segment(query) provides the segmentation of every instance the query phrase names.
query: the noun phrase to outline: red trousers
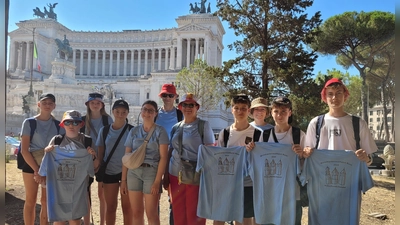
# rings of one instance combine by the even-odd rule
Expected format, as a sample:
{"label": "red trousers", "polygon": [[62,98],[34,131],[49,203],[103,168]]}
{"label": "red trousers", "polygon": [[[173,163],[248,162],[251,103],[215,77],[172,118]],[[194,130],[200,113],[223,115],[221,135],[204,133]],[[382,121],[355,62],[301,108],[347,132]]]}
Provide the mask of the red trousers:
{"label": "red trousers", "polygon": [[197,216],[197,209],[199,190],[199,186],[196,185],[178,184],[178,177],[171,175],[169,175],[170,181],[170,192],[172,203],[173,214],[174,220],[174,225],[206,225],[206,218],[201,218]]}

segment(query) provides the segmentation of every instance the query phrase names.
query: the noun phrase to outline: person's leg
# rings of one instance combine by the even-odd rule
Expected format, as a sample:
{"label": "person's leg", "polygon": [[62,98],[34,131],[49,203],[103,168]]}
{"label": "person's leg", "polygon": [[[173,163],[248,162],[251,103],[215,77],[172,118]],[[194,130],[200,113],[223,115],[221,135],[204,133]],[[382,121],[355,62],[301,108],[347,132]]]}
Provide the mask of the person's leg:
{"label": "person's leg", "polygon": [[144,225],[144,210],[143,193],[139,191],[129,191],[129,196],[130,204],[132,209],[133,223],[131,224],[140,225]]}
{"label": "person's leg", "polygon": [[37,198],[38,188],[39,184],[35,182],[33,174],[33,170],[32,169],[32,173],[27,172],[23,172],[22,174],[25,190],[25,200],[23,212],[24,224],[27,225],[34,225],[35,217],[36,202]]}
{"label": "person's leg", "polygon": [[215,221],[214,219],[213,224],[214,225],[223,225],[226,223],[223,221]]}
{"label": "person's leg", "polygon": [[296,214],[295,225],[301,225],[302,213],[302,209],[301,202],[302,201],[298,200],[296,202]]}
{"label": "person's leg", "polygon": [[253,225],[255,224],[254,219],[254,214],[253,195],[253,187],[244,187],[244,214],[243,223],[241,223],[237,221],[235,221],[235,225]]}
{"label": "person's leg", "polygon": [[41,202],[40,219],[40,225],[45,225],[49,224],[48,219],[47,206],[47,202],[46,189],[45,187],[41,187]]}
{"label": "person's leg", "polygon": [[64,221],[57,221],[52,223],[54,224],[52,225],[64,225],[67,223]]}
{"label": "person's leg", "polygon": [[185,189],[186,185],[184,184],[178,184],[178,180],[177,176],[169,175],[170,181],[170,187],[171,191],[170,193],[172,204],[172,208],[175,213],[173,218],[174,218],[174,224],[177,225],[188,225],[186,215],[186,198],[185,194],[186,190]]}
{"label": "person's leg", "polygon": [[122,195],[122,194],[120,195],[121,199],[121,208],[122,208],[124,224],[133,224],[132,208],[129,199],[129,195]]}
{"label": "person's leg", "polygon": [[100,225],[105,225],[106,206],[105,198],[104,197],[103,182],[98,182],[98,196],[99,200],[100,216]]}
{"label": "person's leg", "polygon": [[84,225],[90,225],[90,222],[91,216],[90,216],[92,212],[91,201],[91,185],[94,181],[94,178],[93,177],[89,177],[87,192],[88,190],[88,201],[87,199],[88,205],[88,209],[89,209],[87,214],[83,217],[84,223]]}
{"label": "person's leg", "polygon": [[119,183],[113,183],[107,184],[109,183],[103,183],[104,197],[106,204],[106,215],[105,220],[107,225],[114,225],[116,221],[116,214],[118,203]]}
{"label": "person's leg", "polygon": [[77,219],[75,220],[70,220],[68,221],[69,225],[80,225],[81,223],[81,219]]}
{"label": "person's leg", "polygon": [[159,201],[160,194],[155,195],[149,194],[144,194],[145,204],[145,209],[147,217],[148,223],[150,225],[160,225],[160,220],[159,215],[157,209]]}
{"label": "person's leg", "polygon": [[199,186],[195,185],[186,185],[186,212],[187,220],[188,224],[199,225],[205,225],[206,223],[206,219],[198,217],[197,214],[198,197],[199,193]]}

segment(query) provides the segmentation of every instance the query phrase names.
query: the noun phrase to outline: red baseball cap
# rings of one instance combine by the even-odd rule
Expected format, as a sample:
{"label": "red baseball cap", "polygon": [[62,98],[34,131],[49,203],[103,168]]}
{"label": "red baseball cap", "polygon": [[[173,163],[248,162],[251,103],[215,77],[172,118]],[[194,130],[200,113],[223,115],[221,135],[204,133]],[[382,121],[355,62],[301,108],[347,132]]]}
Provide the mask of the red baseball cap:
{"label": "red baseball cap", "polygon": [[162,88],[159,94],[160,97],[162,95],[160,94],[166,93],[170,93],[176,95],[177,95],[176,91],[176,87],[172,84],[163,84]]}
{"label": "red baseball cap", "polygon": [[349,96],[349,92],[347,88],[343,82],[339,79],[337,78],[333,78],[329,80],[325,83],[324,87],[321,92],[321,97],[324,102],[326,99],[326,93],[325,89],[329,86],[333,84],[337,83],[343,86],[345,93],[347,93]]}

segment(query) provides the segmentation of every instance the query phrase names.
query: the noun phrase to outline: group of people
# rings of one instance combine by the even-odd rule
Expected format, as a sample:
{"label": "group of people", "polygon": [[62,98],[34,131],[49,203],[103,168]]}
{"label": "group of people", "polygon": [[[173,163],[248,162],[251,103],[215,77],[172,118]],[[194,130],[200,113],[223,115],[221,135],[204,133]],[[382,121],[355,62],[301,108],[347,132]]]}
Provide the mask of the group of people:
{"label": "group of people", "polygon": [[[77,110],[70,110],[64,113],[62,120],[58,123],[51,113],[56,107],[55,95],[48,93],[42,94],[38,102],[39,114],[34,117],[36,127],[32,136],[30,119],[23,121],[21,135],[21,151],[26,163],[22,170],[26,194],[24,209],[24,224],[34,224],[36,198],[40,187],[41,201],[40,224],[51,222],[55,224],[80,224],[82,217],[85,225],[90,224],[91,197],[90,186],[94,179],[98,182],[98,196],[100,203],[100,224],[115,224],[118,200],[120,196],[124,224],[144,224],[144,213],[146,213],[148,224],[160,224],[159,202],[163,187],[168,193],[170,205],[169,225],[205,225],[208,218],[216,225],[235,220],[235,225],[274,224],[301,224],[302,206],[300,199],[300,186],[307,184],[310,202],[309,218],[310,224],[358,224],[359,210],[342,211],[340,223],[331,211],[336,208],[326,195],[324,205],[311,192],[318,194],[319,180],[324,179],[323,187],[345,186],[346,173],[356,173],[355,166],[364,167],[372,162],[370,154],[378,150],[365,121],[358,119],[359,142],[353,128],[352,116],[345,112],[344,104],[350,93],[340,79],[333,78],[326,83],[321,93],[321,98],[330,108],[320,122],[319,116],[312,119],[306,133],[290,125],[292,120],[292,104],[289,98],[282,96],[275,98],[270,105],[267,99],[259,97],[251,101],[247,95],[240,94],[231,99],[231,109],[234,119],[233,124],[221,130],[216,141],[209,121],[200,120],[197,115],[200,105],[193,93],[187,93],[180,97],[177,107],[173,106],[179,97],[173,84],[164,84],[159,94],[163,104],[160,108],[154,100],[146,100],[141,107],[142,124],[136,127],[128,125],[129,104],[124,100],[117,100],[112,107],[113,120],[105,111],[102,94],[92,93],[88,96],[86,116],[82,116]],[[144,162],[137,169],[129,169],[123,165],[122,158],[125,154],[133,152],[144,143],[146,138],[147,142]],[[184,165],[193,165],[196,171],[192,174],[201,176],[198,182],[186,182],[183,169]],[[362,189],[354,192],[359,205],[361,201],[361,191],[366,191],[374,184],[364,177]],[[318,178],[318,168],[315,164],[324,164],[324,178]],[[351,168],[343,167],[341,161],[346,161],[343,157],[353,159],[345,165],[355,165]],[[335,169],[320,160],[333,160]],[[271,115],[275,125],[268,124],[265,119]],[[237,183],[224,183],[226,178]],[[233,194],[226,199],[223,194]],[[322,221],[328,216],[330,222]],[[250,124],[248,117],[254,120]],[[351,179],[358,179],[355,174]],[[347,155],[351,149],[352,156]],[[331,152],[347,152],[337,154]],[[286,197],[276,198],[281,195]]]}

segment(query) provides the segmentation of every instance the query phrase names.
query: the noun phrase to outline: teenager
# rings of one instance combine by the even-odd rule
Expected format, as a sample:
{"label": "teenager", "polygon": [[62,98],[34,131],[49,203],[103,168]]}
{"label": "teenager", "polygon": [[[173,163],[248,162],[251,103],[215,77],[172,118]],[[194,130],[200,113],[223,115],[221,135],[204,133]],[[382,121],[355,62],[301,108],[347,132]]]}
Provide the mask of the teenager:
{"label": "teenager", "polygon": [[[46,190],[44,186],[40,186],[41,180],[38,173],[42,158],[44,154],[44,149],[48,144],[50,142],[51,138],[58,134],[60,129],[59,124],[51,113],[56,108],[56,99],[54,95],[50,93],[43,93],[39,98],[37,105],[40,113],[32,118],[25,119],[22,124],[21,135],[21,153],[25,161],[22,169],[22,173],[25,190],[25,200],[23,212],[23,216],[24,224],[33,225],[35,221],[36,209],[36,203],[39,188],[41,191],[41,197],[40,201],[41,203],[40,216],[39,220],[41,225],[48,224]],[[33,122],[36,126],[32,128]],[[63,128],[60,133],[64,133]],[[30,120],[34,120],[31,123]]]}
{"label": "teenager", "polygon": [[260,97],[253,100],[252,100],[250,108],[250,113],[249,117],[255,120],[249,124],[263,131],[273,127],[272,125],[266,122],[266,118],[268,118],[270,114],[270,112],[267,99]]}

